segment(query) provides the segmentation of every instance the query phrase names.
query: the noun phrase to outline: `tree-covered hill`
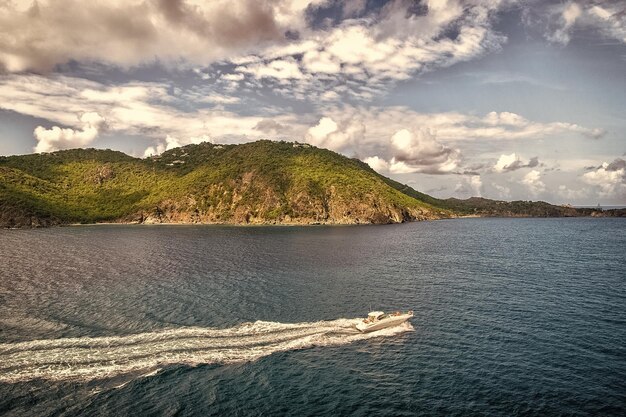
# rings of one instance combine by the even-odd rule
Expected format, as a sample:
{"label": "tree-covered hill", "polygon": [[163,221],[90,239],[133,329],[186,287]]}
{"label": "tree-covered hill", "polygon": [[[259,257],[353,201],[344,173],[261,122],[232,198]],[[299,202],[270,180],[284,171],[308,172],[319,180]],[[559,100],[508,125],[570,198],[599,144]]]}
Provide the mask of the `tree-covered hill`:
{"label": "tree-covered hill", "polygon": [[260,141],[241,145],[216,145],[205,143],[177,148],[152,158],[140,159],[110,150],[81,149],[0,158],[0,226],[11,227],[74,223],[113,222],[158,222],[264,224],[284,223],[289,224],[327,223],[331,224],[390,223],[451,216],[451,212],[416,199],[388,185],[385,179],[359,162],[330,151],[298,143]]}
{"label": "tree-covered hill", "polygon": [[168,223],[289,224],[379,224],[470,215],[477,216],[540,217],[569,216],[624,216],[624,211],[603,212],[593,209],[579,209],[540,202],[520,201],[508,202],[477,198],[464,200],[435,198],[377,173],[363,162],[305,144],[285,142],[259,141],[240,145],[217,145],[206,143],[175,148],[155,157],[140,159],[112,150],[77,149],[30,155],[0,157],[0,227],[31,227],[59,224],[109,222]]}

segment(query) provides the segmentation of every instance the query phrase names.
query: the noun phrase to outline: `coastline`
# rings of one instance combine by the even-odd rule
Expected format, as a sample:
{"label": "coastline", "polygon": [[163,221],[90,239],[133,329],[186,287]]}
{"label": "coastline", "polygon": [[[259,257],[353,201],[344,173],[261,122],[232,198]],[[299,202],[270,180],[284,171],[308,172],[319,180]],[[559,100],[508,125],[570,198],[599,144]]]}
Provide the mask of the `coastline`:
{"label": "coastline", "polygon": [[492,219],[496,218],[505,219],[521,219],[540,218],[544,219],[557,218],[592,218],[596,219],[613,218],[621,218],[625,216],[597,215],[565,216],[527,216],[523,215],[509,216],[471,214],[469,215],[458,215],[446,217],[408,220],[401,222],[377,223],[335,222],[258,222],[252,223],[230,222],[133,222],[116,221],[87,223],[60,223],[44,225],[9,227],[2,227],[2,229],[8,230],[39,229],[57,227],[69,227],[120,226],[218,226],[241,227],[297,227],[336,226],[340,227],[353,226],[374,226],[397,225],[407,223],[430,221],[463,219],[480,218]]}

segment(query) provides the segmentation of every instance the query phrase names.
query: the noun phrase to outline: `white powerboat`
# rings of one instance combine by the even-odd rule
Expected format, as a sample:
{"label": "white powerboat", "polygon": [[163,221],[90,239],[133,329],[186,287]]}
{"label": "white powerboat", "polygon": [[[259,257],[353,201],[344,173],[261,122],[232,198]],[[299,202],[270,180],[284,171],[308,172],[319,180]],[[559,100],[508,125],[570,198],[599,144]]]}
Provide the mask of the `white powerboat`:
{"label": "white powerboat", "polygon": [[397,312],[386,314],[381,311],[375,311],[369,313],[367,318],[359,322],[356,326],[357,329],[362,332],[370,332],[389,327],[396,326],[403,323],[413,317],[413,311],[403,312]]}

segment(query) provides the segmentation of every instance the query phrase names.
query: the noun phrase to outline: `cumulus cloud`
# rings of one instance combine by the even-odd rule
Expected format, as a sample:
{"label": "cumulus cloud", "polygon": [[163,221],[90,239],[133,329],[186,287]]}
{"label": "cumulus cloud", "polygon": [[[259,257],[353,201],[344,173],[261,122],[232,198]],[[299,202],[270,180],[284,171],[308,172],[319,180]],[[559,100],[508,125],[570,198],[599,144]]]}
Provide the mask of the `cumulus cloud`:
{"label": "cumulus cloud", "polygon": [[531,194],[535,196],[545,191],[546,187],[545,183],[541,180],[541,172],[537,170],[532,170],[525,175],[521,181],[521,183],[527,187]]}
{"label": "cumulus cloud", "polygon": [[369,165],[372,169],[380,173],[385,173],[389,171],[389,162],[377,156],[373,156],[362,159],[364,160],[362,161]]}
{"label": "cumulus cloud", "polygon": [[332,117],[322,117],[316,125],[308,129],[305,138],[307,142],[313,145],[330,149],[337,151],[343,151],[352,146],[357,144],[363,138],[365,129],[363,124],[356,120],[344,120],[337,123]]}
{"label": "cumulus cloud", "polygon": [[[265,133],[254,128],[265,117],[257,116],[243,116],[218,107],[210,109],[202,108],[192,111],[183,111],[174,106],[180,99],[203,100],[192,95],[178,94],[167,85],[159,83],[139,83],[135,82],[113,86],[86,80],[60,76],[44,77],[33,75],[13,75],[0,78],[0,108],[39,118],[66,126],[71,130],[56,128],[49,129],[39,128],[35,134],[39,141],[37,151],[42,151],[86,144],[94,140],[101,131],[102,126],[88,116],[94,112],[106,120],[107,132],[142,136],[162,141],[169,135],[182,144],[192,143],[195,138],[208,135],[221,141],[247,141],[261,138]],[[294,115],[284,117],[275,116],[276,123],[297,125]]]}
{"label": "cumulus cloud", "polygon": [[[43,118],[72,130],[63,136],[74,141],[86,135],[95,140],[94,128],[75,116],[94,111],[106,120],[107,132],[147,137],[166,147],[166,135],[176,138],[180,144],[192,143],[193,138],[208,135],[217,142],[245,142],[262,138],[303,140],[312,144],[362,158],[377,157],[386,162],[388,172],[397,173],[415,172],[434,173],[464,172],[459,147],[467,141],[529,140],[553,137],[565,134],[591,135],[594,129],[563,122],[540,123],[529,120],[517,114],[492,112],[485,115],[466,114],[454,112],[438,113],[420,113],[405,107],[350,106],[324,107],[309,114],[261,108],[246,111],[246,115],[226,110],[221,106],[205,107],[206,93],[182,91],[164,83],[133,82],[116,85],[63,76],[10,75],[0,78],[0,108],[39,118]],[[538,160],[524,161],[502,164],[502,170],[511,170],[522,165],[534,167]],[[185,110],[180,109],[181,101],[185,106]],[[160,153],[155,147],[153,154]],[[201,102],[203,107],[195,108]]]}
{"label": "cumulus cloud", "polygon": [[501,155],[497,162],[493,167],[494,171],[499,173],[506,172],[514,171],[523,168],[530,168],[537,167],[539,163],[538,157],[533,157],[527,162],[523,162],[519,155],[514,153],[506,155],[506,154]]}
{"label": "cumulus cloud", "polygon": [[390,171],[396,173],[402,173],[419,172],[435,174],[448,173],[452,172],[457,169],[460,161],[460,152],[437,141],[435,137],[430,131],[424,130],[414,130],[402,129],[393,134],[390,141],[391,144],[390,149],[392,156],[390,164]]}
{"label": "cumulus cloud", "polygon": [[454,192],[458,195],[462,197],[480,197],[482,194],[482,190],[483,184],[480,175],[471,175],[462,177],[462,181],[456,184]]}
{"label": "cumulus cloud", "polygon": [[582,177],[583,181],[599,189],[599,195],[605,197],[613,197],[626,195],[626,161],[620,158],[616,158],[613,162],[609,163],[604,162],[595,170],[585,173]]}
{"label": "cumulus cloud", "polygon": [[[575,124],[560,122],[541,123],[528,120],[517,114],[504,112],[503,113],[491,112],[484,116],[454,112],[438,113],[420,113],[405,107],[361,107],[343,106],[322,109],[323,114],[338,125],[337,129],[341,131],[341,126],[355,123],[364,126],[364,136],[358,140],[358,148],[354,150],[356,154],[371,156],[377,155],[389,159],[395,155],[382,155],[382,150],[372,153],[377,147],[386,149],[389,145],[388,139],[398,131],[406,130],[421,141],[423,147],[435,146],[434,142],[451,148],[468,141],[535,140],[558,136],[565,134],[589,135],[596,130]],[[524,163],[535,165],[535,159]],[[449,155],[453,155],[450,150],[442,150]],[[398,137],[408,137],[405,132]],[[318,140],[314,144],[322,143]]]}
{"label": "cumulus cloud", "polygon": [[196,137],[191,137],[182,142],[178,139],[169,135],[167,135],[164,141],[156,144],[145,149],[143,156],[147,157],[159,155],[165,151],[173,149],[182,146],[186,144],[197,144],[205,142],[213,143],[213,140],[208,135],[204,135]]}
{"label": "cumulus cloud", "polygon": [[82,125],[81,129],[63,128],[56,126],[49,129],[39,126],[34,130],[34,135],[38,143],[33,150],[38,153],[55,151],[61,149],[84,147],[90,143],[97,137],[99,132],[105,121],[97,112],[88,112],[82,114],[78,119]]}

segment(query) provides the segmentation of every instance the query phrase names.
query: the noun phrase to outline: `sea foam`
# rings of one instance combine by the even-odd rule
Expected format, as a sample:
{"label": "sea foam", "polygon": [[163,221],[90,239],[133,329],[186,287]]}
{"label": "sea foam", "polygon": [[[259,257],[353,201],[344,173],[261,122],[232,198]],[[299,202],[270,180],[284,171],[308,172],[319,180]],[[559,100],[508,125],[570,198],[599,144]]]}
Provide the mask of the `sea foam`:
{"label": "sea foam", "polygon": [[353,327],[359,319],[336,319],[338,320],[300,323],[285,323],[258,321],[224,329],[193,327],[175,328],[124,336],[67,338],[0,344],[0,382],[16,382],[36,379],[57,380],[89,380],[109,378],[124,375],[153,373],[168,365],[182,364],[192,366],[203,364],[225,364],[252,361],[274,353],[320,346],[336,346],[382,336],[391,336],[413,330],[412,326],[408,323],[370,333],[360,333]]}

